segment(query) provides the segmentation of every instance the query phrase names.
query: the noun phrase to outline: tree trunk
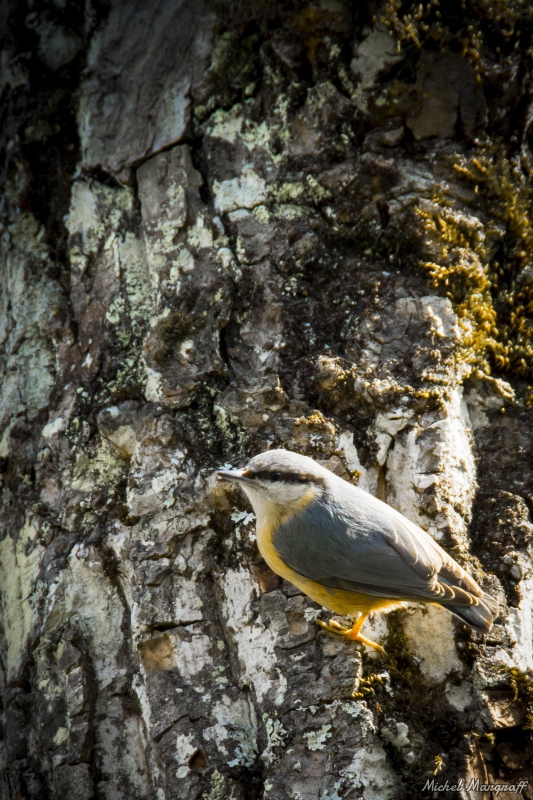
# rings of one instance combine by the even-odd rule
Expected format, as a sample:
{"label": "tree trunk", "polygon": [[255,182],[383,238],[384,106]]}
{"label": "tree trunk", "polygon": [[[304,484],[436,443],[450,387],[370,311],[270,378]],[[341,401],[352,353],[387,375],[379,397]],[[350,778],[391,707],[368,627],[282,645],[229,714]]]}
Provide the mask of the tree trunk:
{"label": "tree trunk", "polygon": [[[1,800],[194,800],[382,800],[435,796],[490,800],[481,784],[533,781],[532,583],[531,570],[533,307],[531,6],[514,2],[290,2],[91,0],[4,0],[0,13],[2,44],[2,238],[0,286],[1,396],[0,684],[2,695]],[[364,632],[384,643],[386,658],[320,631],[315,618],[328,615],[268,569],[255,546],[253,515],[242,494],[216,483],[213,471],[275,446],[303,453],[380,497],[431,533],[501,604],[492,633],[481,638],[438,606],[416,606],[371,620]],[[533,786],[505,796],[533,798]]]}

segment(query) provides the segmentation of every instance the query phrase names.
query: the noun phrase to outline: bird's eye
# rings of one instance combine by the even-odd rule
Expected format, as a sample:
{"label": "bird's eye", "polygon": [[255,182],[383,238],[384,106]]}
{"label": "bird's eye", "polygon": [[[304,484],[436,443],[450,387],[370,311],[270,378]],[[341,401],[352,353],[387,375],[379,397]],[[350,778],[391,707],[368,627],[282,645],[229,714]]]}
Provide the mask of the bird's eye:
{"label": "bird's eye", "polygon": [[280,472],[274,472],[270,473],[270,480],[274,482],[277,482],[282,480],[282,476]]}

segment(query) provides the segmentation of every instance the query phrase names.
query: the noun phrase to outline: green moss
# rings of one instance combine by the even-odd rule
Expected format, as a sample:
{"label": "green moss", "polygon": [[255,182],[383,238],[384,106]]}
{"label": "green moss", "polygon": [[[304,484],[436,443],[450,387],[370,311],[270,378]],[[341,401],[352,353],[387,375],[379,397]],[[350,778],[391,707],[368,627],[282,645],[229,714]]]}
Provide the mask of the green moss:
{"label": "green moss", "polygon": [[164,318],[158,323],[157,328],[158,345],[153,354],[153,361],[157,364],[162,364],[175,350],[178,341],[194,333],[194,327],[188,314],[178,310],[174,310],[168,316]]}
{"label": "green moss", "polygon": [[[389,673],[391,681],[394,685],[394,698],[401,703],[402,711],[409,711],[423,690],[424,680],[415,659],[409,649],[409,644],[405,634],[401,615],[392,613],[389,617],[389,630],[385,646],[384,665]],[[368,699],[374,696],[380,698],[380,703],[386,701],[390,706],[392,695],[388,694],[389,680],[384,673],[366,672],[366,667],[371,666],[375,668],[375,660],[363,654],[363,674],[352,697],[360,699]]]}
{"label": "green moss", "polygon": [[529,673],[514,667],[507,670],[510,685],[513,692],[513,699],[519,706],[525,709],[526,721],[524,725],[524,730],[533,731],[533,676]]}
{"label": "green moss", "polygon": [[[526,408],[533,402],[533,273],[533,233],[530,222],[533,194],[530,184],[531,166],[506,134],[496,134],[507,129],[492,120],[488,131],[490,136],[455,163],[453,168],[470,183],[478,197],[476,204],[484,213],[483,222],[460,211],[448,197],[435,195],[433,207],[421,200],[416,212],[423,218],[424,234],[440,245],[441,255],[421,264],[429,273],[435,286],[445,291],[455,305],[461,330],[459,359],[488,374],[500,372],[526,380],[530,386],[526,399]],[[533,6],[525,0],[452,0],[445,4],[431,0],[422,3],[405,0],[386,0],[380,18],[397,41],[398,49],[405,48],[416,60],[419,49],[460,50],[474,70],[478,83],[485,85],[487,100],[492,102],[494,64],[520,66],[533,32]],[[494,120],[494,108],[489,117]]]}
{"label": "green moss", "polygon": [[403,751],[388,741],[384,745],[387,755],[396,772],[404,779],[405,791],[398,794],[398,800],[419,795],[426,780],[443,768],[440,758],[449,751],[457,734],[457,718],[447,703],[442,684],[429,683],[420,671],[417,660],[409,650],[409,644],[404,631],[405,612],[397,611],[388,615],[388,636],[384,645],[386,654],[382,663],[390,676],[390,681],[376,673],[376,660],[363,654],[363,676],[358,685],[356,697],[366,700],[377,720],[379,727],[392,718],[398,722],[405,721],[416,733],[420,745],[419,758],[409,763],[404,757]]}
{"label": "green moss", "polygon": [[[435,286],[443,289],[454,303],[462,331],[460,357],[486,373],[503,372],[526,379],[530,385],[525,406],[530,406],[533,398],[533,278],[529,267],[533,259],[533,232],[529,220],[533,199],[533,192],[507,157],[505,146],[501,142],[478,148],[470,158],[462,158],[454,168],[473,183],[475,192],[483,196],[487,211],[494,221],[478,228],[468,225],[463,215],[459,214],[441,198],[436,197],[434,208],[418,207],[417,212],[424,220],[425,233],[441,244],[441,256],[438,261],[424,262],[422,266],[428,270]],[[495,254],[494,243],[500,243]]]}
{"label": "green moss", "polygon": [[237,31],[227,31],[219,38],[214,47],[208,72],[203,91],[197,98],[194,111],[195,118],[201,123],[217,108],[229,108],[254,92],[259,73],[258,64],[258,56],[260,45],[259,37],[256,32],[244,37]]}
{"label": "green moss", "polygon": [[381,12],[380,20],[398,40],[398,47],[413,45],[420,50],[426,42],[435,42],[442,47],[454,40],[460,42],[464,56],[469,58],[476,72],[480,71],[481,63],[480,54],[486,39],[495,36],[510,45],[511,40],[518,36],[521,27],[533,18],[533,12],[527,0],[449,0],[446,4],[433,0],[423,3],[416,0],[386,0]]}
{"label": "green moss", "polygon": [[363,699],[365,700],[376,694],[375,690],[388,684],[388,681],[384,674],[376,673],[372,673],[365,675],[359,680],[357,690],[352,693],[352,697],[355,699]]}

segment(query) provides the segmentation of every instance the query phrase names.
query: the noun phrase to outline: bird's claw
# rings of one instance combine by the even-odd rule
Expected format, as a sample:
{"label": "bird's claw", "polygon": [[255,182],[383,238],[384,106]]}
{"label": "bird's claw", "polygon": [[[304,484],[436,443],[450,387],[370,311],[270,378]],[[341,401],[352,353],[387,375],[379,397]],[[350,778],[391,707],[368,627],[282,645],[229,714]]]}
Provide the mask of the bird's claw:
{"label": "bird's claw", "polygon": [[335,620],[332,619],[327,623],[321,620],[317,620],[317,623],[323,628],[329,632],[339,635],[348,635],[351,631],[351,629],[343,626]]}
{"label": "bird's claw", "polygon": [[357,622],[352,628],[348,628],[339,624],[335,619],[330,619],[328,623],[321,620],[316,620],[321,627],[327,631],[336,635],[344,636],[354,641],[358,641],[374,649],[383,654],[385,654],[385,650],[382,646],[363,636],[360,632],[361,623]]}
{"label": "bird's claw", "polygon": [[[361,642],[366,645],[376,650],[383,655],[387,655],[385,649],[379,644],[365,637],[358,633],[356,640]],[[356,637],[351,637],[354,638]]]}

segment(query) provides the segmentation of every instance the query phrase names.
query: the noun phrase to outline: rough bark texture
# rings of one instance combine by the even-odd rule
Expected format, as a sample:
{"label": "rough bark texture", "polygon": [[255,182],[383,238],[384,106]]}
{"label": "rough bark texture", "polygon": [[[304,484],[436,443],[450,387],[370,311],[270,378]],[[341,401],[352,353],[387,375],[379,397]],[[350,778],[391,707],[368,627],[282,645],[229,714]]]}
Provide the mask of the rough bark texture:
{"label": "rough bark texture", "polygon": [[[0,682],[2,698],[1,800],[194,800],[381,800],[448,795],[423,787],[428,777],[442,783],[471,778],[513,784],[533,777],[532,604],[531,551],[533,486],[531,420],[533,261],[531,214],[531,13],[527,3],[471,0],[422,3],[314,2],[208,4],[207,0],[53,0],[3,0],[2,7],[0,354],[1,537],[0,542]],[[484,640],[437,607],[416,607],[375,619],[367,629],[387,647],[387,660],[321,632],[314,621],[323,611],[268,570],[255,548],[253,517],[242,495],[215,484],[214,469],[279,445],[307,454],[390,503],[433,534],[501,602],[501,615]],[[490,792],[463,789],[457,797],[488,800]]]}

